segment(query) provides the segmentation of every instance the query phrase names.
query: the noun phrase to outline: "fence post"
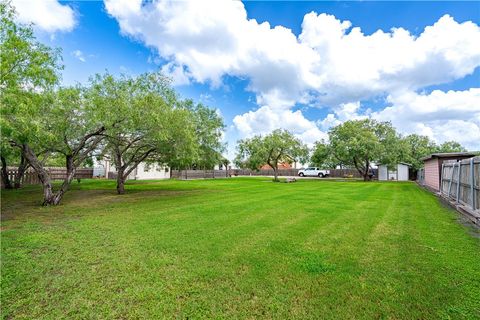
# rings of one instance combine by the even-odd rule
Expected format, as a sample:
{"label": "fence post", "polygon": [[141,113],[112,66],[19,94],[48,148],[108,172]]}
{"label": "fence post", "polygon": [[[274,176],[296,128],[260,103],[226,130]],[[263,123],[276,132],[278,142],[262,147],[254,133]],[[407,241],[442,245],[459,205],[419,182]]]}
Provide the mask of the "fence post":
{"label": "fence post", "polygon": [[453,179],[454,172],[455,166],[455,164],[452,164],[452,169],[450,170],[452,170],[450,179],[449,184],[447,198],[449,198],[450,197],[451,187]]}
{"label": "fence post", "polygon": [[475,210],[475,186],[474,167],[474,158],[471,158],[470,161],[470,165],[471,183],[470,188],[471,186],[471,194],[472,210]]}
{"label": "fence post", "polygon": [[445,166],[443,162],[442,165],[441,169],[440,182],[440,193],[442,194],[444,193],[443,186],[444,174],[445,176],[444,172],[444,168]]}
{"label": "fence post", "polygon": [[461,175],[460,174],[461,170],[461,166],[462,162],[460,162],[462,161],[458,162],[459,167],[458,165],[457,183],[456,200],[457,205],[459,202],[460,183],[460,179]]}

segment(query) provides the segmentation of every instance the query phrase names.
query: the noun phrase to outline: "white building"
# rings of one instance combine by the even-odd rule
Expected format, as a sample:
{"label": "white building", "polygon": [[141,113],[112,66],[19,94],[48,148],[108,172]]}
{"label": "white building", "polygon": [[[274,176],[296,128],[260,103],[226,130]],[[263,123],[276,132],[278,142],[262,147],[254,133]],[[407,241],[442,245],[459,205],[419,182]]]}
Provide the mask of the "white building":
{"label": "white building", "polygon": [[398,181],[408,181],[409,179],[409,169],[410,165],[406,163],[398,163],[395,169],[388,169],[388,166],[383,164],[378,166],[378,180],[383,181],[391,181],[389,180]]}
{"label": "white building", "polygon": [[[166,166],[162,166],[156,163],[148,163],[142,162],[134,169],[128,177],[128,179],[132,180],[163,179],[170,179],[170,168]],[[94,164],[93,177],[99,177],[108,178],[108,172],[116,174],[116,170],[114,164],[108,159],[103,159],[101,160],[95,160]]]}

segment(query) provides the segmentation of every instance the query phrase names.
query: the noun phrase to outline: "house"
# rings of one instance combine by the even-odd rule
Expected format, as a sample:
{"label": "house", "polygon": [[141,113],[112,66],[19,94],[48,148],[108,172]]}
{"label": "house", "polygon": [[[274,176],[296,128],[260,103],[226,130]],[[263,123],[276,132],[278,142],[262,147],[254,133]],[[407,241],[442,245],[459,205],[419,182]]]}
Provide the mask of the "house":
{"label": "house", "polygon": [[[278,168],[279,170],[286,169],[291,169],[292,167],[289,163],[285,163],[281,162],[282,163],[278,163]],[[262,166],[261,165],[260,170],[271,170],[272,168],[267,164],[266,164]]]}
{"label": "house", "polygon": [[389,169],[387,165],[382,164],[378,166],[378,180],[385,181],[389,180],[400,181],[408,181],[409,179],[409,170],[411,166],[412,165],[405,163],[401,162],[396,165],[394,169]]}
{"label": "house", "polygon": [[441,173],[443,161],[444,162],[448,160],[453,160],[457,161],[473,157],[476,155],[468,152],[457,152],[455,153],[434,153],[426,157],[422,158],[424,164],[422,182],[425,186],[435,191],[439,191],[441,183]]}
{"label": "house", "polygon": [[[150,163],[142,162],[132,171],[128,177],[129,180],[166,179],[170,178],[170,167],[160,165],[156,163]],[[116,172],[114,164],[107,158],[99,160],[95,160],[94,163],[93,177],[102,178],[110,178],[115,176]]]}

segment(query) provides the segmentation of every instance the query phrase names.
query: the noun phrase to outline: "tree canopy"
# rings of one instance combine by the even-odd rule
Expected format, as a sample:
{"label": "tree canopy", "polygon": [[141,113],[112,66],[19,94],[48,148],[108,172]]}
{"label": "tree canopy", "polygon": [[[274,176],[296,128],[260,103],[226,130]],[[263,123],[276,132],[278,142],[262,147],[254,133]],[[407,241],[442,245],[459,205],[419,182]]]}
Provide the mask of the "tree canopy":
{"label": "tree canopy", "polygon": [[194,128],[194,135],[196,139],[196,146],[198,147],[196,156],[192,161],[192,166],[196,168],[211,169],[216,165],[223,163],[224,158],[223,158],[222,153],[225,149],[225,145],[221,142],[223,134],[224,125],[223,120],[216,110],[207,107],[200,103],[195,105],[192,100],[185,100],[183,103],[186,108],[191,112]]}
{"label": "tree canopy", "polygon": [[19,186],[23,173],[28,165],[21,150],[22,144],[28,144],[33,151],[40,152],[48,145],[50,136],[45,129],[44,115],[51,99],[50,93],[58,82],[60,69],[62,69],[60,51],[44,45],[37,41],[30,26],[16,23],[16,14],[9,2],[0,2],[0,9],[0,94],[1,113],[0,122],[1,132],[0,149],[2,164],[2,178],[6,186],[11,186],[5,170],[8,163],[18,164],[18,168],[15,180],[15,187]]}
{"label": "tree canopy", "polygon": [[98,117],[105,122],[114,120],[112,126],[105,132],[106,140],[105,147],[101,153],[106,156],[111,157],[117,171],[117,193],[123,194],[125,181],[132,171],[142,162],[158,162],[164,164],[193,161],[192,154],[196,154],[195,145],[194,123],[190,111],[181,105],[169,84],[171,80],[157,73],[146,73],[135,77],[125,76],[115,77],[108,73],[103,75],[97,75],[92,79],[89,94],[91,100],[97,111]]}
{"label": "tree canopy", "polygon": [[401,154],[402,152],[401,160],[410,164],[411,164],[413,169],[417,170],[423,167],[423,162],[421,159],[433,153],[464,152],[466,150],[462,145],[457,142],[453,141],[448,141],[438,145],[427,136],[424,136],[415,134],[411,134],[402,138],[401,145]]}
{"label": "tree canopy", "polygon": [[399,137],[392,125],[388,122],[381,122],[371,119],[365,119],[363,120],[351,120],[332,128],[329,132],[330,149],[334,157],[341,163],[355,167],[365,180],[371,179],[371,166],[373,162],[391,165],[399,161],[400,153],[398,146]]}
{"label": "tree canopy", "polygon": [[267,164],[273,169],[275,181],[278,181],[278,167],[279,163],[306,162],[308,158],[308,147],[291,133],[285,130],[278,129],[265,136],[258,135],[248,139],[239,140],[237,148],[237,155],[235,160],[236,166],[257,170],[263,165]]}
{"label": "tree canopy", "polygon": [[417,170],[424,166],[422,158],[436,152],[459,152],[467,150],[456,141],[448,141],[438,145],[428,137],[415,134],[411,134],[403,137],[397,133],[394,127],[388,122],[380,122],[370,119],[363,120],[351,120],[332,128],[329,132],[329,142],[319,141],[315,144],[311,160],[314,165],[335,168],[338,164],[356,168],[365,180],[369,179],[372,163],[393,166],[400,162],[405,162],[411,164],[413,169]]}
{"label": "tree canopy", "polygon": [[[43,185],[44,205],[58,204],[67,190],[79,165],[98,155],[111,156],[119,173],[118,192],[123,194],[123,184],[126,178],[140,162],[156,162],[172,166],[183,167],[199,166],[204,168],[219,163],[222,149],[221,137],[224,126],[221,118],[214,110],[200,104],[196,105],[190,100],[180,100],[170,85],[170,80],[159,73],[152,72],[133,77],[127,76],[114,77],[108,73],[94,76],[88,84],[69,87],[58,86],[59,72],[62,68],[60,52],[43,45],[36,40],[31,26],[15,23],[15,12],[8,2],[1,2],[0,46],[1,62],[0,68],[1,108],[1,126],[2,134],[1,147],[2,173],[5,182],[7,162],[20,156],[18,163],[32,166]],[[63,164],[66,168],[66,176],[60,187],[55,190],[45,166],[49,157],[57,164],[63,157]]]}
{"label": "tree canopy", "polygon": [[337,159],[336,159],[330,147],[329,143],[322,139],[322,140],[316,142],[313,148],[311,157],[310,158],[310,164],[317,167],[328,168],[334,168],[344,165]]}

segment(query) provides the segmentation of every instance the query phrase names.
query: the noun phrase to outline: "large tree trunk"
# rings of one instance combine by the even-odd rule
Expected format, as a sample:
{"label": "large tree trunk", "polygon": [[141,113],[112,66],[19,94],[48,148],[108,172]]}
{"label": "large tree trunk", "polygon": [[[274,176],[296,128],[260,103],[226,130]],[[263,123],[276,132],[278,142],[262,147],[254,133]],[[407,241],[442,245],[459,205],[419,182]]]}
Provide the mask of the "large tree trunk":
{"label": "large tree trunk", "polygon": [[136,159],[130,159],[129,161],[125,161],[122,159],[122,155],[118,148],[115,156],[115,160],[117,169],[117,194],[125,194],[125,187],[124,189],[125,182],[130,174],[136,169],[138,165],[148,157],[151,153],[155,151],[155,149],[150,149],[142,154]]}
{"label": "large tree trunk", "polygon": [[2,167],[1,169],[2,179],[5,189],[12,189],[12,185],[9,178],[8,174],[7,165],[5,157],[1,156],[0,158],[1,158]]}
{"label": "large tree trunk", "polygon": [[364,181],[371,181],[371,176],[369,170],[370,172],[370,162],[367,160],[365,160],[365,164],[364,177]]}
{"label": "large tree trunk", "polygon": [[44,206],[54,205],[58,205],[62,199],[69,186],[75,175],[76,169],[73,159],[71,155],[67,156],[66,159],[67,174],[61,187],[56,193],[53,192],[53,188],[49,174],[47,170],[45,170],[43,166],[36,156],[34,152],[30,149],[28,145],[24,144],[22,147],[22,151],[23,155],[30,165],[33,167],[37,174],[42,185],[44,198],[43,203]]}
{"label": "large tree trunk", "polygon": [[17,172],[15,176],[14,184],[14,188],[16,189],[20,188],[22,184],[22,180],[26,170],[28,167],[28,163],[23,155],[21,155],[21,159]]}
{"label": "large tree trunk", "polygon": [[47,205],[54,204],[54,196],[51,182],[49,174],[44,168],[43,166],[29,146],[23,143],[22,147],[22,153],[25,158],[28,162],[33,168],[35,170],[42,185],[44,198],[43,205]]}
{"label": "large tree trunk", "polygon": [[118,175],[117,178],[117,185],[116,190],[117,188],[117,194],[121,194],[120,195],[125,193],[125,180],[122,175]]}
{"label": "large tree trunk", "polygon": [[274,172],[274,181],[279,181],[278,178],[278,168],[276,167],[273,168]]}
{"label": "large tree trunk", "polygon": [[125,182],[126,178],[125,177],[124,168],[121,167],[117,169],[117,187],[116,185],[117,193],[120,194],[124,194],[125,192]]}
{"label": "large tree trunk", "polygon": [[49,199],[49,203],[48,204],[54,205],[58,205],[62,199],[64,195],[71,183],[75,175],[76,171],[76,167],[74,166],[73,157],[69,155],[70,156],[66,156],[66,167],[67,171],[66,176],[60,188],[57,192],[53,194],[51,199]]}
{"label": "large tree trunk", "polygon": [[363,178],[364,181],[369,181],[371,180],[369,174],[369,162],[367,159],[364,167],[360,166],[356,158],[354,158],[354,165],[357,170]]}

